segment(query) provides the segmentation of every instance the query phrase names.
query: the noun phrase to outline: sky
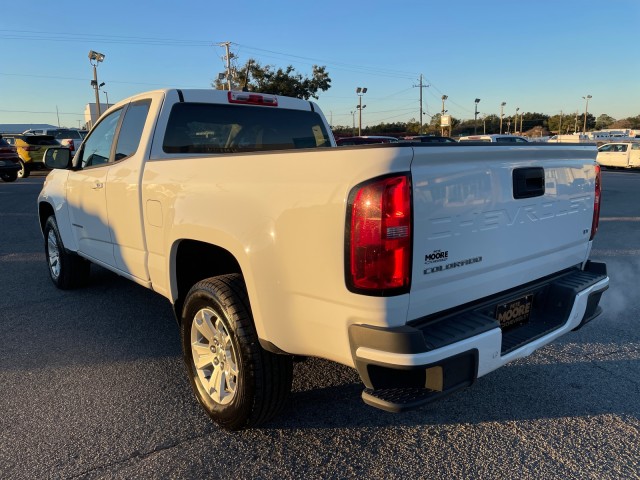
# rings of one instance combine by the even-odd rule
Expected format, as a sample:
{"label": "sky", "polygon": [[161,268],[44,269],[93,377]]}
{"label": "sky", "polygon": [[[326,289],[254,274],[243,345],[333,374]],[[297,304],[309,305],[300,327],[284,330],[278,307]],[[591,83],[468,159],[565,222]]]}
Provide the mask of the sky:
{"label": "sky", "polygon": [[[478,115],[500,114],[500,104],[505,101],[504,116],[530,112],[584,115],[589,94],[588,112],[596,116],[606,114],[618,119],[640,115],[640,71],[638,31],[640,0],[540,0],[533,2],[493,0],[477,1],[384,1],[354,2],[329,0],[319,1],[246,0],[242,2],[139,0],[96,2],[33,0],[29,2],[5,2],[0,13],[0,123],[44,123],[77,128],[83,122],[86,103],[95,102],[89,53],[90,49],[106,55],[97,68],[101,102],[112,104],[133,94],[161,88],[208,88],[225,67],[223,42],[228,42],[239,66],[251,59],[278,67],[293,66],[299,74],[310,76],[313,64],[327,67],[332,86],[316,100],[331,124],[347,126],[358,121],[356,87],[364,87],[362,125],[420,120],[420,89],[423,93],[423,123],[441,111],[443,94],[447,113],[462,120],[474,118],[474,99],[479,98]],[[421,74],[425,88],[419,87]]]}

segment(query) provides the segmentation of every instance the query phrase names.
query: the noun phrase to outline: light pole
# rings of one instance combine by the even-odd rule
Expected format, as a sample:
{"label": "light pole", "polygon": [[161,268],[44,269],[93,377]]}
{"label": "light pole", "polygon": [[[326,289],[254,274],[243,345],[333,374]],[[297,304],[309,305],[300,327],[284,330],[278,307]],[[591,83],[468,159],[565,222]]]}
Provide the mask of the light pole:
{"label": "light pole", "polygon": [[442,118],[447,110],[445,110],[445,100],[449,99],[447,95],[442,95],[441,100],[442,98],[442,103],[441,120],[440,118],[441,124],[441,135],[444,136],[444,128],[442,125]]}
{"label": "light pole", "polygon": [[97,77],[97,64],[104,61],[105,55],[94,51],[90,49],[88,57],[93,68],[93,79],[91,82],[95,92],[95,96],[97,112],[97,116],[96,121],[100,117],[101,113],[98,88],[99,89]]}
{"label": "light pole", "polygon": [[586,100],[585,111],[584,120],[583,133],[586,133],[586,124],[587,120],[588,108],[589,99],[593,98],[592,97],[592,95],[588,95],[581,97]]}
{"label": "light pole", "polygon": [[486,120],[487,116],[486,115],[482,115],[483,127],[483,135],[486,135]]}
{"label": "light pole", "polygon": [[520,114],[520,133],[522,136],[523,128],[523,118],[524,112]]}
{"label": "light pole", "polygon": [[481,99],[477,98],[475,98],[474,102],[475,106],[474,113],[474,135],[477,134],[477,116],[479,112],[478,113],[477,106]]}
{"label": "light pole", "polygon": [[367,92],[367,88],[357,87],[356,92],[359,98],[359,103],[357,107],[359,111],[359,126],[358,135],[361,136],[362,126],[362,109],[367,107],[365,106],[367,105],[362,106],[362,96]]}
{"label": "light pole", "polygon": [[502,102],[501,104],[500,117],[500,129],[499,133],[502,134],[503,130],[502,131],[503,125],[503,111],[504,107],[506,104],[506,102]]}
{"label": "light pole", "polygon": [[518,122],[518,117],[519,107],[516,107],[516,111],[514,121],[514,134],[518,133],[517,132]]}
{"label": "light pole", "polygon": [[106,99],[107,109],[108,109],[110,105],[109,106],[108,92],[104,90],[103,89],[103,93],[105,94]]}
{"label": "light pole", "polygon": [[352,117],[352,135],[355,135],[355,111],[351,111],[350,113]]}

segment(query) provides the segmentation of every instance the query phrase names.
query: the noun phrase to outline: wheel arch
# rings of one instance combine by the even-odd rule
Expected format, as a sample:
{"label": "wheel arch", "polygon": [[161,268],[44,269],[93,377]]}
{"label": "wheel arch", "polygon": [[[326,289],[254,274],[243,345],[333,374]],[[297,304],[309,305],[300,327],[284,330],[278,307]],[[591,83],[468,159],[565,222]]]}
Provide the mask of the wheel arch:
{"label": "wheel arch", "polygon": [[244,277],[240,264],[233,254],[220,246],[196,240],[184,239],[175,243],[173,248],[170,275],[174,299],[173,306],[176,320],[180,324],[181,312],[187,294],[193,285],[204,279],[226,274],[237,273]]}
{"label": "wheel arch", "polygon": [[42,233],[44,233],[44,229],[47,219],[51,216],[55,216],[55,212],[54,208],[50,203],[46,202],[40,202],[38,206],[38,213],[40,229]]}

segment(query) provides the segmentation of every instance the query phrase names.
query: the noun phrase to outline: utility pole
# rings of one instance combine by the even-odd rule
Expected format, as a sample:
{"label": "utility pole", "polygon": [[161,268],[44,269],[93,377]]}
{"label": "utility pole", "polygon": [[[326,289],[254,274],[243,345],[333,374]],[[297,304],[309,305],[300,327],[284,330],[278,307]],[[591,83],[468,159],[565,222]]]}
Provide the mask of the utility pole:
{"label": "utility pole", "polygon": [[231,91],[231,58],[232,54],[230,52],[230,46],[231,42],[224,42],[217,44],[220,46],[224,46],[226,50],[226,57],[225,55],[226,63],[226,69],[227,89]]}
{"label": "utility pole", "polygon": [[420,76],[419,85],[413,85],[414,88],[418,86],[420,90],[419,101],[420,110],[419,119],[420,125],[419,130],[419,134],[422,134],[423,118],[423,97],[422,92],[423,88],[429,87],[430,85],[426,84],[428,85],[423,84],[423,74],[420,74]]}
{"label": "utility pole", "polygon": [[502,131],[503,125],[503,115],[504,117],[503,111],[504,107],[506,104],[506,102],[501,102],[500,119],[500,129],[499,134],[501,134],[504,132]]}
{"label": "utility pole", "polygon": [[591,95],[587,95],[583,97],[582,98],[586,100],[585,110],[584,119],[583,133],[587,133],[586,129],[587,127],[588,104],[589,100],[593,97]]}

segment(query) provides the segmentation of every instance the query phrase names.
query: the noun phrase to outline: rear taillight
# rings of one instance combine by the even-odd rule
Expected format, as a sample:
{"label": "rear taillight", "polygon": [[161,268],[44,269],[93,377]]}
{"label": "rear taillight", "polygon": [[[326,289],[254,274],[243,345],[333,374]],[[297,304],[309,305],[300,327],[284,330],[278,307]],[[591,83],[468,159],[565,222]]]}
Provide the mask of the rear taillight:
{"label": "rear taillight", "polygon": [[409,174],[379,178],[356,186],[352,191],[349,197],[346,231],[346,281],[349,291],[379,296],[387,296],[406,293],[410,290],[412,233],[411,194],[411,182]]}
{"label": "rear taillight", "polygon": [[592,240],[597,232],[599,224],[600,211],[601,199],[601,169],[600,165],[596,164],[595,167],[595,185],[594,206],[592,224],[590,240]]}

